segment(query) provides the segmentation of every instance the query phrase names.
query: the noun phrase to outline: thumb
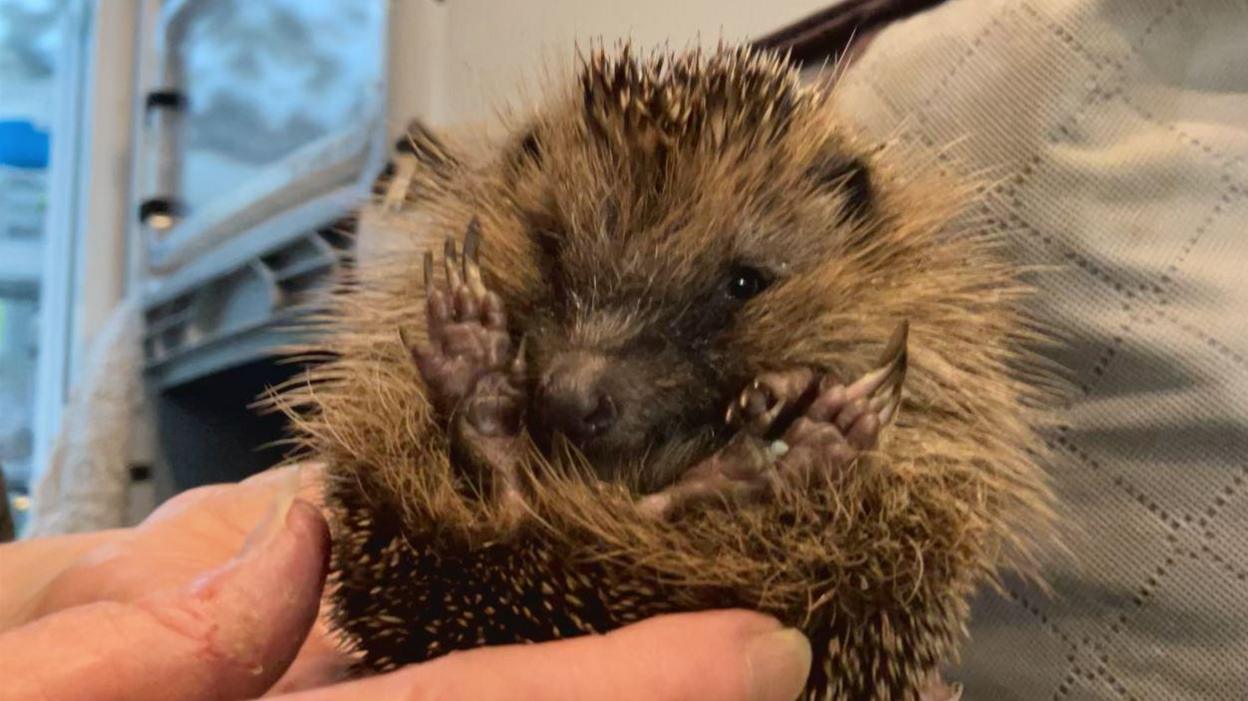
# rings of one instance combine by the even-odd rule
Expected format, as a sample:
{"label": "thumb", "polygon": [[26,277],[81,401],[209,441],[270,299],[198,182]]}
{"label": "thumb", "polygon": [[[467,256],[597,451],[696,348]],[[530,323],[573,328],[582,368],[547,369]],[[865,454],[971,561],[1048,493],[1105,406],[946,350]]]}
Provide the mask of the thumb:
{"label": "thumb", "polygon": [[316,617],[325,574],[329,540],[326,524],[317,509],[302,501],[287,502],[251,535],[243,551],[232,561],[183,588],[155,593],[130,603],[102,602],[66,609],[0,635],[0,679],[6,680],[0,699],[61,698],[144,701],[160,699],[224,699],[257,696],[274,683],[291,662]]}

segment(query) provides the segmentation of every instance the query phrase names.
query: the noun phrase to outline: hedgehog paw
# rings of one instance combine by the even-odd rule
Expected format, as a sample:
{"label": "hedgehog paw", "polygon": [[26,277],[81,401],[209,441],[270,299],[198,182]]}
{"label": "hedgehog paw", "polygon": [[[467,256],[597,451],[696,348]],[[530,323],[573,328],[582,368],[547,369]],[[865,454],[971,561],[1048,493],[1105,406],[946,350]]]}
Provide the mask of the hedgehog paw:
{"label": "hedgehog paw", "polygon": [[663,518],[693,503],[714,498],[736,501],[760,500],[784,484],[803,484],[816,474],[834,472],[849,466],[862,452],[874,448],[881,430],[897,415],[906,368],[906,327],[903,323],[890,341],[878,366],[848,386],[804,368],[762,375],[750,384],[729,408],[725,420],[739,432],[720,450],[685,473],[676,484],[640,500],[642,511]]}
{"label": "hedgehog paw", "polygon": [[479,224],[474,218],[465,234],[461,256],[453,239],[446,240],[444,256],[445,283],[435,284],[433,254],[427,253],[424,259],[428,344],[414,343],[401,335],[426,386],[434,408],[451,421],[456,439],[469,451],[474,461],[485,465],[498,487],[499,497],[510,511],[522,501],[515,477],[517,461],[522,453],[521,443],[523,411],[526,404],[525,376],[526,372],[523,343],[513,344],[502,299],[484,285],[478,262],[480,241]]}
{"label": "hedgehog paw", "polygon": [[[769,446],[772,453],[778,456],[776,469],[780,477],[799,482],[828,469],[839,469],[849,464],[861,453],[875,448],[882,428],[893,420],[900,405],[901,391],[906,369],[905,325],[894,336],[877,367],[846,387],[826,375],[817,382],[806,407]],[[780,432],[774,423],[768,434]]]}
{"label": "hedgehog paw", "polygon": [[[462,258],[453,239],[448,238],[445,245],[445,283],[435,283],[433,255],[426,252],[424,263],[428,343],[413,343],[404,335],[403,339],[429,391],[429,399],[446,417],[460,410],[485,377],[492,376],[496,378],[484,393],[483,402],[472,418],[481,422],[478,428],[486,433],[495,433],[511,423],[510,418],[523,402],[513,400],[523,393],[523,355],[512,341],[503,304],[500,298],[484,285],[478,264],[479,224],[473,219],[464,237]],[[493,413],[483,410],[487,405],[499,410]],[[504,411],[503,404],[515,404]]]}

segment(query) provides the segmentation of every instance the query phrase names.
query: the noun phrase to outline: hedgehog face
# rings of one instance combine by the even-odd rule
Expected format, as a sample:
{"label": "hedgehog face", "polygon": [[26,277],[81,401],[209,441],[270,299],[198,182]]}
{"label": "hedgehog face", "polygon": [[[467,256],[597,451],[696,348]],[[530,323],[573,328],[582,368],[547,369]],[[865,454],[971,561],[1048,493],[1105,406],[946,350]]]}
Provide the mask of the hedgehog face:
{"label": "hedgehog face", "polygon": [[[547,284],[526,328],[534,386],[529,414],[535,439],[549,450],[556,435],[569,439],[601,473],[622,472],[625,466],[650,455],[660,445],[670,452],[699,451],[705,443],[713,443],[729,398],[748,380],[750,369],[731,353],[733,336],[743,311],[784,275],[784,266],[745,258],[728,246],[701,246],[706,237],[691,229],[668,232],[669,246],[654,246],[654,239],[626,229],[621,237],[566,246],[547,246],[545,266]],[[663,481],[666,470],[660,470],[643,481]]]}
{"label": "hedgehog face", "polygon": [[[550,450],[561,437],[574,444],[605,477],[643,463],[642,486],[657,486],[673,478],[692,456],[711,449],[721,437],[726,404],[766,362],[747,351],[752,321],[801,291],[787,289],[790,279],[817,273],[820,263],[843,249],[871,196],[868,171],[821,118],[820,94],[800,88],[792,73],[768,57],[739,52],[685,58],[684,63],[638,62],[626,52],[611,61],[596,56],[583,70],[579,109],[552,109],[524,130],[493,168],[493,190],[481,202],[508,203],[494,218],[529,241],[538,283],[510,301],[527,341],[533,385],[530,424],[538,444]],[[821,299],[805,301],[817,315]]]}
{"label": "hedgehog face", "polygon": [[525,337],[531,376],[529,423],[538,445],[552,452],[565,441],[581,451],[602,477],[633,477],[642,488],[662,486],[725,438],[724,412],[730,399],[758,372],[792,365],[829,366],[829,345],[793,337],[795,330],[817,328],[828,314],[853,308],[853,295],[837,294],[835,283],[858,245],[878,226],[867,159],[850,146],[826,109],[827,91],[801,85],[796,72],[773,56],[736,49],[639,59],[626,48],[611,55],[596,53],[581,67],[579,94],[552,102],[524,126],[498,156],[470,168],[425,133],[418,134],[415,152],[430,172],[424,181],[456,229],[465,215],[482,220],[484,268],[509,309],[516,335]]}

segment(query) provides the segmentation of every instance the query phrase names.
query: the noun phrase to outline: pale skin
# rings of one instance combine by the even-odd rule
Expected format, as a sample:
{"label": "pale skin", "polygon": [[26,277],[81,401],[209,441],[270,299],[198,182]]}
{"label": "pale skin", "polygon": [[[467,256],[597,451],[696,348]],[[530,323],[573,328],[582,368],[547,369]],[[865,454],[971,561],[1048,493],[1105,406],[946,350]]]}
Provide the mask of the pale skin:
{"label": "pale skin", "polygon": [[770,618],[746,611],[717,611],[655,618],[608,634],[542,644],[473,650],[363,680],[341,681],[344,657],[336,650],[318,619],[329,541],[325,522],[314,502],[322,473],[316,466],[276,470],[240,483],[193,490],[172,500],[136,528],[0,545],[0,700],[83,698],[125,701],[272,698],[313,701],[384,699],[647,699],[793,700],[805,681],[811,654],[803,636]]}

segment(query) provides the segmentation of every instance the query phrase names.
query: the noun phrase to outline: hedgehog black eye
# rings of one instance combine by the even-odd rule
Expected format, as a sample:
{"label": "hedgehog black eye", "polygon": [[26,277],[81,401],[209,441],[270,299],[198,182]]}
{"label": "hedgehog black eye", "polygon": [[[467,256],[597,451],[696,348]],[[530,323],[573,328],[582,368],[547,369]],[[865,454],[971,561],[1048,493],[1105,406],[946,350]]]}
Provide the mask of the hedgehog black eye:
{"label": "hedgehog black eye", "polygon": [[764,275],[756,269],[745,266],[734,266],[730,271],[728,277],[726,291],[732,298],[743,301],[751,298],[762,292],[768,285],[768,281]]}

